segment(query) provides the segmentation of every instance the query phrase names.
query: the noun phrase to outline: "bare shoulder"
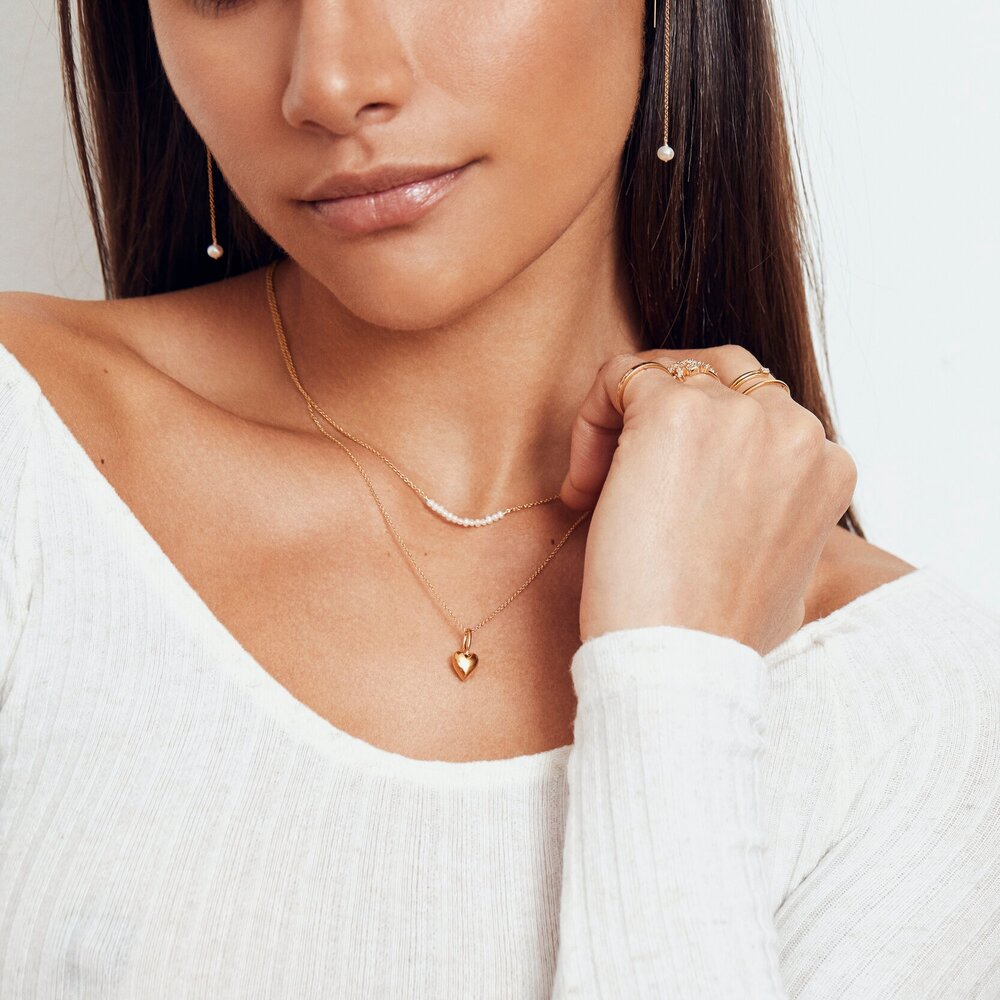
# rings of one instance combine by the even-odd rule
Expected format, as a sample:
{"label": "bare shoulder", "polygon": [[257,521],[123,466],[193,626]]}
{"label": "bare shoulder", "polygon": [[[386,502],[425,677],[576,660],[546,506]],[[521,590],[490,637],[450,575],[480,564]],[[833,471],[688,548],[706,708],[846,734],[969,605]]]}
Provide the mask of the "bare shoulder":
{"label": "bare shoulder", "polygon": [[73,358],[81,359],[86,356],[88,347],[92,352],[113,346],[112,325],[108,320],[115,304],[97,300],[78,300],[32,292],[8,291],[0,293],[0,341],[40,383],[50,382],[61,374],[69,378],[77,365],[66,366]]}
{"label": "bare shoulder", "polygon": [[80,300],[29,292],[5,292],[0,295],[0,342],[39,385],[43,394],[89,451],[110,456],[116,455],[115,440],[121,392],[127,381],[116,376],[135,362],[134,353],[117,334],[121,313],[120,303],[101,300]]}
{"label": "bare shoulder", "polygon": [[833,530],[822,554],[806,599],[806,622],[823,617],[879,586],[915,570],[913,564],[838,525]]}
{"label": "bare shoulder", "polygon": [[204,329],[204,305],[200,312],[192,303],[212,301],[208,295],[186,291],[128,299],[106,300],[73,299],[30,292],[0,293],[0,341],[34,380],[59,417],[95,463],[118,471],[120,485],[147,442],[149,428],[172,420],[191,393],[185,393],[185,371],[200,371],[197,359],[192,361],[185,340],[196,340],[195,330]]}
{"label": "bare shoulder", "polygon": [[225,382],[226,373],[243,370],[241,353],[253,353],[253,321],[245,315],[250,274],[199,287],[127,299],[73,299],[30,292],[0,292],[0,341],[35,379],[49,399],[74,427],[106,422],[109,408],[149,400],[153,383],[179,385],[206,399],[231,394]]}
{"label": "bare shoulder", "polygon": [[245,286],[245,279],[233,279],[211,285],[127,299],[74,299],[32,292],[10,291],[0,293],[0,341],[30,369],[33,363],[43,375],[57,368],[63,370],[71,359],[82,361],[100,356],[141,359],[157,368],[168,369],[170,357],[182,353],[196,341],[201,329],[212,328],[217,315],[228,312],[233,289]]}

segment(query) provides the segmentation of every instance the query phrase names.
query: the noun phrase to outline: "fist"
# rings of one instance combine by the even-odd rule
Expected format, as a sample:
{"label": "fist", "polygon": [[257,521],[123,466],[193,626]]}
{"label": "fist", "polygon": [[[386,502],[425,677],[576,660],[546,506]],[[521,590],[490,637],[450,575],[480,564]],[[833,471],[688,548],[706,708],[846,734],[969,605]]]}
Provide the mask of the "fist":
{"label": "fist", "polygon": [[[827,439],[822,422],[775,382],[746,393],[740,391],[769,377],[757,374],[734,389],[728,387],[740,374],[762,367],[757,359],[741,346],[728,345],[691,352],[655,350],[612,357],[601,366],[572,426],[570,465],[559,494],[564,503],[577,510],[593,509],[587,537],[580,611],[581,641],[612,630],[662,624],[698,629],[733,638],[765,654],[802,626],[806,590],[827,539],[850,504],[858,477],[855,462],[843,447]],[[667,365],[690,357],[709,362],[719,375],[690,374],[682,381],[655,367],[634,373],[625,387],[623,413],[615,406],[619,379],[634,365],[651,359]]]}

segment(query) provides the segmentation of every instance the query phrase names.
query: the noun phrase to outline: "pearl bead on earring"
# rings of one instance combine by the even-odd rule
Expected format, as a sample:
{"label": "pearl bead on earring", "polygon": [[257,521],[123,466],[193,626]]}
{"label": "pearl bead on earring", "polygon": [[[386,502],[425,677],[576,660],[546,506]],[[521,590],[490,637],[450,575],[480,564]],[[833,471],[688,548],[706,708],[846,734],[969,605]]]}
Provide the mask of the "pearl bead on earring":
{"label": "pearl bead on earring", "polygon": [[219,260],[223,255],[224,249],[218,242],[216,228],[215,203],[213,174],[212,157],[206,143],[207,180],[212,243],[206,249],[207,255],[214,260]]}
{"label": "pearl bead on earring", "polygon": [[[663,145],[657,149],[657,157],[664,162],[670,162],[675,156],[674,150],[668,143],[669,113],[670,69],[670,42],[671,38],[670,21],[670,0],[663,0],[664,6],[663,57],[664,61],[663,67]],[[655,30],[656,22],[656,6],[659,0],[653,0],[653,24]]]}

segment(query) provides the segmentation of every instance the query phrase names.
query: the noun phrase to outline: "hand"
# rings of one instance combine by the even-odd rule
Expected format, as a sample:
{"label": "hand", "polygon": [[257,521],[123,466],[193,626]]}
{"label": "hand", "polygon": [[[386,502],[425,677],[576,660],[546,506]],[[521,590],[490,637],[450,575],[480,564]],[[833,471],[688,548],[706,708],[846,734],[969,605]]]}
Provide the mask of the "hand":
{"label": "hand", "polygon": [[[805,612],[804,594],[828,537],[850,504],[857,480],[856,464],[844,448],[826,438],[822,422],[775,383],[745,394],[727,387],[739,374],[760,367],[758,359],[737,344],[685,353],[654,350],[612,357],[602,366],[577,415],[572,432],[570,465],[559,495],[571,509],[593,509],[586,546],[580,614],[581,641],[611,630],[659,624],[675,625],[732,637],[764,654],[801,627]],[[710,362],[722,381],[708,374],[690,375],[682,382],[657,369],[642,370],[630,378],[624,393],[624,417],[614,406],[620,377],[639,361],[656,360],[666,364],[688,357]]]}

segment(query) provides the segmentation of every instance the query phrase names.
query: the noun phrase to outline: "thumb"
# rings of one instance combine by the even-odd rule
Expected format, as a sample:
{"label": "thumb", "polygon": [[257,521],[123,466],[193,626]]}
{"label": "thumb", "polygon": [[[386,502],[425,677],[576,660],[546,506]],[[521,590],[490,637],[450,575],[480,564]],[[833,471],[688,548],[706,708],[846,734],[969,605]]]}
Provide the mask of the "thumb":
{"label": "thumb", "polygon": [[577,416],[572,429],[569,467],[560,490],[560,498],[571,509],[583,510],[591,508],[595,505],[608,474],[622,427],[620,421],[617,427],[591,423],[581,411]]}

